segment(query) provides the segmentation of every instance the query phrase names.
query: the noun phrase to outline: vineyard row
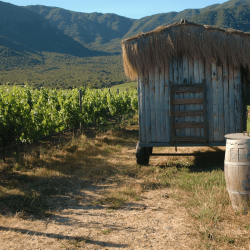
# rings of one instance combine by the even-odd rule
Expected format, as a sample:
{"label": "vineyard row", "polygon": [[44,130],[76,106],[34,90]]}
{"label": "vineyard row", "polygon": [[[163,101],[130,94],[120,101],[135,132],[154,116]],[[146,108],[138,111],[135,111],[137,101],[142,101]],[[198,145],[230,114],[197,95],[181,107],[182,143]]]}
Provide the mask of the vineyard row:
{"label": "vineyard row", "polygon": [[43,136],[62,131],[67,128],[79,126],[80,122],[84,127],[94,123],[98,120],[103,124],[107,123],[109,118],[126,114],[138,110],[138,100],[136,90],[118,93],[107,89],[101,90],[93,90],[81,88],[81,102],[79,101],[79,89],[66,90],[51,90],[43,88],[34,90],[28,87],[14,87],[11,91],[6,88],[0,89],[0,146],[5,146],[22,141],[23,142],[31,142]]}

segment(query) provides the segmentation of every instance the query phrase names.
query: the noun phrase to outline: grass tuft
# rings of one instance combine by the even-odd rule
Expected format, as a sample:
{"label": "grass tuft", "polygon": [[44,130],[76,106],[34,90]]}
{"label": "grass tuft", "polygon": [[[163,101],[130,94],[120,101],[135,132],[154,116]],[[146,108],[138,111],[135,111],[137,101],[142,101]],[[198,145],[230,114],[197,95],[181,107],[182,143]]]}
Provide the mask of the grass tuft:
{"label": "grass tuft", "polygon": [[[98,198],[90,197],[87,203],[96,206],[104,206],[109,213],[122,207],[128,202],[141,200],[145,191],[159,189],[169,189],[169,196],[177,201],[180,206],[184,206],[195,221],[195,226],[200,236],[200,245],[198,249],[221,249],[246,248],[249,243],[248,233],[250,228],[250,221],[249,216],[242,212],[237,213],[233,210],[227,191],[224,175],[224,156],[217,153],[225,148],[179,148],[179,152],[190,153],[200,151],[203,157],[151,157],[149,166],[140,166],[136,164],[135,155],[135,146],[138,140],[138,125],[132,125],[119,131],[97,132],[90,132],[83,135],[66,134],[33,145],[24,152],[19,152],[19,157],[7,158],[6,162],[0,164],[0,212],[5,215],[10,214],[23,217],[27,215],[48,216],[59,207],[69,203],[79,204],[84,200],[80,192],[90,186],[98,194]],[[174,148],[159,149],[153,151],[166,152],[174,152]],[[210,151],[213,156],[206,156],[206,151]],[[39,158],[37,156],[40,151]]]}

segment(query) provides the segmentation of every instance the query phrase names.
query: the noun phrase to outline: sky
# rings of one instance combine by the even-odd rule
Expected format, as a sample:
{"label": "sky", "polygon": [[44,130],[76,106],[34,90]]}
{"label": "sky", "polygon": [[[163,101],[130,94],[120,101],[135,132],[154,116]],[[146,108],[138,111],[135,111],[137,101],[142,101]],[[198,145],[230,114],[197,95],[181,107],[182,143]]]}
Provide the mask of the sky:
{"label": "sky", "polygon": [[106,13],[112,13],[131,18],[135,19],[139,19],[143,17],[161,13],[165,13],[174,11],[178,12],[187,9],[192,9],[203,8],[210,5],[215,4],[219,4],[227,1],[225,0],[167,0],[169,1],[163,0],[108,0],[4,0],[3,2],[11,3],[19,6],[36,5],[41,5],[57,7],[63,8],[69,10],[80,12],[89,13],[95,12]]}

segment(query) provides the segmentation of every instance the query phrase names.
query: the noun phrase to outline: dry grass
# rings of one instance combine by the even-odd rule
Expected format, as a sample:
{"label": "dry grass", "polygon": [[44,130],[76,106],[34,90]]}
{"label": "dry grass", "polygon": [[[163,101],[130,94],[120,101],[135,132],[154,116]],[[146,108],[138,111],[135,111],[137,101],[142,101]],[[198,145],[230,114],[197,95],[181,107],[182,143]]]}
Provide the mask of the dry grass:
{"label": "dry grass", "polygon": [[175,23],[168,26],[161,26],[154,30],[144,34],[140,34],[134,37],[124,40],[122,44],[124,69],[127,76],[132,80],[136,80],[139,73],[143,78],[147,78],[148,72],[154,71],[156,67],[164,71],[164,66],[167,70],[169,61],[171,59],[183,56],[192,59],[199,59],[211,65],[214,59],[218,65],[222,64],[226,65],[231,64],[236,68],[245,67],[243,68],[248,69],[250,64],[250,41],[250,34],[239,31],[230,29],[221,29],[209,26],[200,25],[193,23],[186,22],[184,23]]}
{"label": "dry grass", "polygon": [[[0,186],[0,213],[13,217],[24,218],[29,215],[42,217],[48,216],[65,203],[80,204],[82,198],[80,190],[86,185],[92,185],[94,189],[96,184],[106,186],[99,190],[100,198],[94,200],[89,197],[89,203],[93,206],[104,206],[108,211],[119,208],[131,201],[139,201],[145,191],[165,188],[172,189],[172,196],[176,201],[178,205],[188,210],[190,215],[195,219],[196,229],[200,236],[200,242],[199,249],[222,249],[247,248],[249,244],[250,216],[242,213],[237,213],[232,209],[226,188],[223,169],[224,165],[224,158],[218,155],[216,151],[224,150],[224,148],[180,148],[178,152],[189,152],[200,151],[205,154],[201,157],[151,157],[149,166],[139,166],[135,164],[135,145],[138,140],[138,125],[133,125],[119,131],[109,131],[105,133],[91,133],[84,135],[65,135],[58,139],[45,141],[34,146],[25,153],[20,151],[19,159],[9,158],[6,163],[1,163]],[[174,152],[174,148],[159,148],[153,150],[160,152]],[[110,228],[103,230],[102,234],[110,234]],[[206,156],[206,151],[211,151],[215,156]]]}

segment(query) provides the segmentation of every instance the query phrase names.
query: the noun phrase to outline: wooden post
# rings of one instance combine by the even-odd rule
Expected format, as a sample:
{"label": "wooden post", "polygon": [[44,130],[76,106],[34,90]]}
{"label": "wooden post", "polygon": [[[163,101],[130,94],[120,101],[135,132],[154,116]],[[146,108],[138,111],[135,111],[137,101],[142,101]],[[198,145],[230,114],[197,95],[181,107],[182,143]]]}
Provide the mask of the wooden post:
{"label": "wooden post", "polygon": [[234,68],[232,64],[230,64],[229,67],[229,109],[230,129],[229,133],[235,133],[235,92],[234,75]]}
{"label": "wooden post", "polygon": [[149,81],[150,99],[151,117],[151,140],[152,142],[156,142],[157,141],[156,132],[156,120],[155,103],[155,94],[154,71],[150,71],[149,74]]}
{"label": "wooden post", "polygon": [[139,73],[138,78],[138,99],[139,117],[139,122],[140,126],[139,128],[140,142],[145,142],[146,140],[146,127],[145,110],[145,85],[143,81],[143,77],[142,74]]}
{"label": "wooden post", "polygon": [[235,92],[235,133],[238,133],[243,132],[243,121],[242,117],[244,116],[243,109],[244,111],[243,104],[243,100],[241,84],[241,76],[240,69],[238,68],[234,68],[234,74]]}
{"label": "wooden post", "polygon": [[[79,100],[80,112],[82,115],[82,91],[83,90],[79,89]],[[80,125],[79,123],[81,134],[82,132],[82,123],[80,120]]]}
{"label": "wooden post", "polygon": [[165,69],[163,66],[160,71],[160,105],[160,118],[161,128],[160,135],[161,133],[160,141],[162,142],[166,142],[167,138],[166,131],[166,117],[167,113],[165,111],[165,103],[166,105],[165,96],[165,83],[164,79],[165,71],[164,73]]}
{"label": "wooden post", "polygon": [[[178,76],[179,78],[178,69],[178,60],[179,59],[175,58],[173,60],[173,85],[178,84]],[[180,106],[179,104],[177,105],[173,105],[173,107],[172,111],[178,111],[180,110]],[[174,117],[172,114],[172,116],[174,120],[173,122],[179,123],[180,121],[179,117],[178,116]],[[174,131],[174,135],[180,136],[180,129],[178,128]],[[173,94],[173,98],[175,99],[179,99],[179,93],[175,94]]]}
{"label": "wooden post", "polygon": [[207,122],[207,127],[208,131],[203,131],[206,133],[207,133],[208,142],[213,142],[213,104],[212,85],[212,72],[211,65],[210,63],[206,63],[205,66],[205,73],[206,91],[206,97],[203,99],[206,99],[206,104]]}
{"label": "wooden post", "polygon": [[151,103],[150,96],[149,82],[149,78],[148,74],[147,76],[144,75],[145,93],[145,111],[146,129],[146,142],[151,142],[151,118],[150,101]]}
{"label": "wooden post", "polygon": [[[224,130],[225,135],[230,133],[230,127],[229,110],[229,83],[228,70],[228,66],[227,64],[223,64],[223,91],[224,109],[224,121],[225,125]],[[224,139],[225,141],[225,138]]]}
{"label": "wooden post", "polygon": [[[184,84],[188,84],[189,82],[189,62],[187,57],[183,57],[183,70]],[[185,136],[190,136],[190,128],[185,128]],[[185,104],[184,106],[184,110],[186,111],[190,110],[190,106],[189,104]],[[184,94],[184,99],[189,99],[189,93],[187,92],[185,93]],[[190,122],[190,116],[185,116],[185,122]]]}
{"label": "wooden post", "polygon": [[156,115],[155,113],[156,127],[156,140],[157,142],[161,142],[161,129],[162,123],[161,125],[161,120],[160,105],[161,107],[160,98],[160,80],[159,69],[157,66],[155,69],[155,77],[154,81],[155,89],[155,107]]}
{"label": "wooden post", "polygon": [[171,126],[170,109],[170,103],[169,86],[169,64],[173,65],[170,62],[171,60],[169,62],[165,67],[164,85],[165,89],[165,110],[164,115],[165,113],[166,132],[165,131],[166,137],[166,142],[170,142],[171,138]]}
{"label": "wooden post", "polygon": [[[199,59],[199,70],[200,76],[199,78],[201,83],[205,83],[205,64],[203,60],[201,59]],[[201,93],[200,94],[199,98],[204,98],[204,102],[206,101],[206,97],[202,95],[204,94],[202,93],[206,93],[205,88],[206,90],[205,85],[203,89],[204,91]],[[204,112],[204,116],[202,116],[200,117],[200,121],[203,122],[206,120],[206,116],[205,118],[206,113]],[[205,137],[204,130],[206,128],[206,124],[205,123],[205,128],[201,128],[201,136],[204,137]],[[206,104],[200,104],[200,109],[204,111],[206,111],[204,108],[204,105]]]}
{"label": "wooden post", "polygon": [[[200,65],[199,66],[199,61],[196,59],[194,59],[194,83],[200,84],[201,83],[199,67]],[[195,135],[198,137],[202,136],[201,135],[201,130],[200,128],[196,128]],[[195,104],[195,110],[201,110],[201,104]],[[200,98],[200,94],[201,93],[197,92],[193,94],[195,98]],[[196,122],[200,122],[201,121],[200,116],[195,116],[195,120]]]}
{"label": "wooden post", "polygon": [[217,66],[218,84],[218,116],[219,134],[219,141],[223,141],[225,140],[224,135],[225,135],[224,124],[224,103],[223,86],[223,77],[222,66],[221,64],[218,68]]}
{"label": "wooden post", "polygon": [[117,94],[119,94],[119,89],[117,89]]}
{"label": "wooden post", "polygon": [[[183,58],[181,57],[179,58],[178,59],[178,84],[183,84]],[[185,128],[181,128],[180,130],[180,134],[181,136],[185,136]],[[184,116],[180,116],[179,118],[179,122],[183,123],[184,121],[185,123],[185,118]],[[180,111],[184,111],[185,110],[185,106],[186,105],[182,104],[180,106]],[[179,97],[180,99],[184,99],[184,95],[183,93],[179,93]]]}
{"label": "wooden post", "polygon": [[214,141],[219,141],[219,127],[218,110],[218,80],[217,69],[216,62],[217,61],[213,60],[212,65],[212,84],[213,102],[213,117],[214,125],[213,129],[214,135]]}
{"label": "wooden post", "polygon": [[[190,58],[189,61],[189,83],[192,84],[194,83],[194,62],[193,58]],[[191,136],[195,136],[195,128],[191,128],[190,130],[190,134]],[[190,122],[196,122],[196,118],[195,116],[191,116],[190,118]],[[190,111],[195,110],[195,105],[197,104],[190,104]],[[194,93],[190,93],[189,96],[190,94],[190,99],[193,99],[194,97]]]}
{"label": "wooden post", "polygon": [[169,116],[170,120],[169,125],[170,123],[169,132],[170,138],[169,136],[170,143],[173,139],[174,134],[175,136],[175,132],[172,126],[173,122],[174,124],[173,113],[173,103],[172,105],[171,101],[173,98],[171,90],[171,86],[172,86],[174,80],[173,77],[173,61],[171,58],[169,61],[169,70],[167,71],[169,75],[169,79],[168,84],[169,82],[169,89],[168,87],[169,93]]}
{"label": "wooden post", "polygon": [[79,93],[79,101],[80,111],[82,114],[82,91],[80,88]]}

